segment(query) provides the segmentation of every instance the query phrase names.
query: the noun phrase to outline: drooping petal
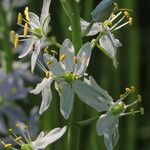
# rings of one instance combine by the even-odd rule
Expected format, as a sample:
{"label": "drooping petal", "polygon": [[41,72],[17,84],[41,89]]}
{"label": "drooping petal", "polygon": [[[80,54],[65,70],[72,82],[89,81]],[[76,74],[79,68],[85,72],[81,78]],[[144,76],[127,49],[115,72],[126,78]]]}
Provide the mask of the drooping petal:
{"label": "drooping petal", "polygon": [[[29,54],[32,50],[33,48],[34,43],[35,45],[35,40],[33,38],[29,38],[29,39],[18,47],[21,47],[17,49],[17,51],[21,51],[21,55],[19,55],[19,58],[22,58]],[[20,50],[21,49],[23,50]]]}
{"label": "drooping petal", "polygon": [[42,55],[44,56],[44,61],[48,68],[53,74],[57,76],[61,76],[64,75],[64,71],[61,65],[57,60],[57,59],[46,53],[47,54]]}
{"label": "drooping petal", "polygon": [[91,55],[91,45],[89,41],[88,43],[84,44],[81,48],[77,55],[77,64],[75,66],[75,72],[78,76],[82,75],[81,76],[85,73],[88,66]]}
{"label": "drooping petal", "polygon": [[[85,35],[90,36],[92,36],[98,34],[100,29],[100,24],[98,23],[94,23],[89,30],[89,32]],[[90,23],[81,18],[80,21],[81,25],[81,29],[83,33],[86,29],[87,31],[88,26],[89,28]]]}
{"label": "drooping petal", "polygon": [[42,90],[42,101],[39,112],[40,116],[44,111],[46,111],[50,104],[52,100],[52,93],[50,87],[50,85],[48,86]]}
{"label": "drooping petal", "polygon": [[64,59],[60,60],[60,61],[60,63],[61,63],[63,67],[66,72],[72,72],[73,70],[73,65],[74,67],[73,60],[75,56],[74,48],[71,41],[69,40],[71,39],[66,39],[63,43],[61,49],[60,50],[60,59],[61,59],[62,56],[64,56]]}
{"label": "drooping petal", "polygon": [[112,126],[118,122],[118,118],[114,116],[113,116],[110,114],[103,114],[105,115],[101,115],[97,122],[96,126],[98,135],[100,136],[103,135],[108,132],[108,129]]}
{"label": "drooping petal", "polygon": [[116,145],[119,138],[118,124],[115,124],[109,128],[107,133],[104,134],[104,141],[107,148],[107,150],[113,150],[113,147]]}
{"label": "drooping petal", "polygon": [[58,128],[51,130],[53,131],[49,131],[51,132],[47,134],[48,135],[43,136],[43,133],[41,137],[37,139],[33,142],[30,144],[32,144],[32,148],[35,150],[41,149],[45,149],[48,145],[54,142],[60,138],[62,137],[65,132],[67,128],[66,126],[62,128]]}
{"label": "drooping petal", "polygon": [[99,112],[106,111],[108,110],[109,106],[107,102],[100,93],[91,86],[83,82],[84,81],[74,80],[72,84],[73,90],[83,102],[90,106]]}
{"label": "drooping petal", "polygon": [[46,88],[47,85],[48,87],[53,80],[53,78],[49,77],[51,78],[44,78],[41,83],[38,83],[35,89],[31,90],[30,93],[37,94],[38,94],[45,88]]}
{"label": "drooping petal", "polygon": [[60,108],[61,112],[65,119],[68,119],[70,115],[73,105],[74,97],[74,93],[71,88],[71,85],[69,84],[63,84],[62,87],[60,94],[59,92],[60,98]]}
{"label": "drooping petal", "polygon": [[39,18],[35,13],[31,12],[30,12],[29,16],[30,14],[30,21],[29,22],[31,29],[38,28],[40,28],[40,22]]}
{"label": "drooping petal", "polygon": [[102,97],[106,100],[104,101],[108,101],[108,103],[113,101],[112,97],[109,95],[107,91],[103,89],[96,83],[95,79],[91,76],[90,75],[89,80],[85,78],[85,82],[90,85],[102,95],[104,96]]}
{"label": "drooping petal", "polygon": [[49,9],[51,1],[52,0],[43,0],[43,5],[40,18],[41,25],[42,25],[44,21],[49,14]]}

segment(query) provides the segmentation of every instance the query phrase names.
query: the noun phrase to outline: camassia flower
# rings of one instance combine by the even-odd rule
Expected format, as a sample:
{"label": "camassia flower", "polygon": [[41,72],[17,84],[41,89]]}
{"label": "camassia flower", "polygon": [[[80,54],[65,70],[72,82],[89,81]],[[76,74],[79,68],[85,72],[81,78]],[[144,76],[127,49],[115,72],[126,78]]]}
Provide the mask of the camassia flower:
{"label": "camassia flower", "polygon": [[122,46],[122,45],[119,41],[119,40],[115,38],[113,33],[123,27],[127,25],[132,25],[133,20],[129,13],[126,9],[119,9],[117,4],[115,4],[115,6],[114,10],[108,19],[103,22],[96,22],[93,20],[89,23],[82,19],[81,20],[81,27],[83,34],[86,34],[86,36],[93,36],[99,34],[98,39],[99,37],[99,44],[97,44],[98,48],[100,48],[108,57],[112,59],[113,63],[113,64],[117,69],[117,60],[116,56],[117,52],[117,48]]}
{"label": "camassia flower", "polygon": [[[20,12],[18,15],[18,25],[19,25],[24,28],[24,30],[23,35],[16,34],[13,30],[11,33],[11,39],[14,44],[14,47],[17,48],[20,41],[22,41],[25,43],[22,45],[24,50],[22,54],[18,57],[21,58],[22,58],[29,54],[31,52],[32,52],[31,61],[31,69],[33,73],[37,59],[41,49],[45,44],[46,40],[46,36],[49,30],[49,29],[48,25],[50,20],[49,9],[50,4],[51,0],[43,0],[43,7],[42,9],[40,18],[34,13],[33,12],[29,12],[29,8],[27,7],[26,7],[24,12],[25,16],[25,20]],[[25,24],[22,23],[25,22]]]}
{"label": "camassia flower", "polygon": [[[29,127],[23,124],[16,124],[16,128],[18,128],[21,134],[22,135],[17,135],[13,129],[9,129],[8,132],[10,133],[10,137],[18,146],[20,150],[39,150],[44,149],[50,144],[54,142],[60,138],[62,137],[65,132],[67,128],[66,126],[62,128],[56,128],[47,133],[45,133],[42,131],[39,135],[36,140],[32,141],[28,128]],[[6,143],[3,141],[1,142],[5,149],[6,148],[14,150],[18,150],[18,148],[12,147],[14,146],[10,143]]]}
{"label": "camassia flower", "polygon": [[[98,120],[96,126],[98,135],[100,136],[103,135],[104,137],[105,144],[108,150],[112,150],[113,148],[116,144],[118,140],[119,136],[118,126],[119,122],[119,118],[123,116],[132,114],[133,115],[137,113],[139,113],[144,114],[144,110],[141,106],[140,110],[135,111],[133,108],[129,109],[131,110],[127,112],[128,109],[139,102],[141,102],[141,97],[142,96],[138,95],[136,100],[133,102],[129,104],[125,104],[124,100],[127,96],[135,91],[135,89],[132,85],[131,88],[126,88],[126,92],[120,96],[120,97],[115,103],[113,100],[111,96],[104,90],[99,86],[98,85],[94,79],[95,78],[89,77],[89,81],[88,79],[85,79],[86,84],[87,91],[86,93],[81,91],[82,87],[86,87],[84,86],[80,87],[80,89],[76,89],[76,92],[81,99],[88,100],[89,102],[89,106],[91,106],[96,109],[98,112],[102,112],[105,111],[106,113],[101,115]],[[95,97],[91,100],[92,96],[90,99],[90,95],[94,95]],[[90,100],[94,102],[92,103],[96,105],[92,105],[91,105]],[[90,88],[92,89],[90,92]],[[89,101],[88,99],[89,96]],[[99,99],[99,103],[98,101]],[[99,109],[98,107],[99,105]]]}
{"label": "camassia flower", "polygon": [[54,56],[52,56],[47,53],[44,54],[44,60],[49,70],[48,72],[45,67],[43,65],[39,64],[43,70],[44,71],[46,72],[46,77],[43,79],[41,83],[37,84],[36,88],[30,92],[36,94],[42,92],[42,102],[39,113],[41,114],[48,108],[50,104],[52,99],[52,95],[50,87],[53,81],[55,81],[55,87],[58,92],[59,92],[60,98],[60,108],[61,112],[65,119],[68,119],[71,111],[74,99],[73,84],[78,81],[78,79],[84,76],[87,66],[88,66],[91,54],[91,47],[90,42],[87,43],[83,45],[76,56],[75,55],[75,51],[71,42],[68,38],[63,42],[61,50],[60,48],[59,62]]}

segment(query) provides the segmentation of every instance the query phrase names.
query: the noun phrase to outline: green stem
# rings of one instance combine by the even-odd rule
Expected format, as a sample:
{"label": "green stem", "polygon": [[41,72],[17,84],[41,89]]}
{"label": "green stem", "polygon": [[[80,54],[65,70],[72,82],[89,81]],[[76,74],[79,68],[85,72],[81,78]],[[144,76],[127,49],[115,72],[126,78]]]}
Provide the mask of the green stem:
{"label": "green stem", "polygon": [[1,23],[3,27],[3,31],[4,37],[2,44],[3,42],[3,48],[5,51],[6,68],[7,73],[8,72],[11,72],[12,71],[12,67],[13,55],[12,50],[10,46],[9,37],[9,33],[10,31],[8,23],[7,25],[6,15],[5,17],[5,12],[4,12],[2,7],[0,4],[0,13]]}
{"label": "green stem", "polygon": [[[74,102],[74,106],[73,108],[72,115],[69,121],[69,125],[67,141],[67,149],[70,150],[79,150],[80,140],[80,126],[78,125],[78,121],[81,120],[82,114],[82,103],[76,98]],[[71,13],[69,14],[70,24],[71,22],[72,34],[72,40],[76,53],[78,52],[82,45],[81,29],[80,24],[80,20],[79,7],[75,0],[66,0],[66,4],[68,8]]]}

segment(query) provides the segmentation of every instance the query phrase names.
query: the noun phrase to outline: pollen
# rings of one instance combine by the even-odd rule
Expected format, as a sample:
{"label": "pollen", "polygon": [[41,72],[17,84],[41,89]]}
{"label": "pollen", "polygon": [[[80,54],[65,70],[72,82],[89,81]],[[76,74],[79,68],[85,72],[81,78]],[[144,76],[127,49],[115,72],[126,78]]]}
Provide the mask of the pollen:
{"label": "pollen", "polygon": [[12,43],[14,43],[15,39],[15,33],[16,32],[12,31],[10,33],[10,38]]}
{"label": "pollen", "polygon": [[17,48],[19,43],[19,36],[20,35],[16,34],[14,44],[14,48]]}
{"label": "pollen", "polygon": [[124,11],[124,15],[128,18],[130,17],[130,15],[128,11]]}
{"label": "pollen", "polygon": [[20,12],[18,15],[18,20],[17,22],[20,26],[22,23],[22,14]]}
{"label": "pollen", "polygon": [[48,62],[47,60],[47,65],[51,65],[53,62],[49,60]]}
{"label": "pollen", "polygon": [[66,54],[62,54],[60,57],[60,61],[62,61],[66,58]]}
{"label": "pollen", "polygon": [[12,146],[12,144],[5,144],[4,147],[7,148],[11,148]]}
{"label": "pollen", "polygon": [[78,58],[76,57],[73,58],[73,63],[76,64],[78,63]]}
{"label": "pollen", "polygon": [[137,97],[137,101],[140,102],[142,101],[142,99],[141,95],[138,95]]}
{"label": "pollen", "polygon": [[18,137],[14,140],[18,141],[22,140],[22,137],[20,136]]}
{"label": "pollen", "polygon": [[144,108],[142,106],[140,109],[141,115],[144,115]]}
{"label": "pollen", "polygon": [[25,23],[24,30],[24,36],[25,38],[28,34],[29,28],[28,29],[28,25],[29,24]]}
{"label": "pollen", "polygon": [[133,18],[131,16],[129,19],[129,25],[132,25],[133,23]]}

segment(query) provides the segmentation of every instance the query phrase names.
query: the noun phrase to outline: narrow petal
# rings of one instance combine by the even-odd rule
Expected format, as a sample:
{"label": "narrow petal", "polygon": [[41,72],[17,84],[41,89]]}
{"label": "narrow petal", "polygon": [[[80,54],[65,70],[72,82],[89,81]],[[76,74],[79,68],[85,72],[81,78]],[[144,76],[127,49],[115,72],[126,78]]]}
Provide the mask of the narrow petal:
{"label": "narrow petal", "polygon": [[74,48],[71,41],[69,40],[71,39],[67,39],[63,42],[62,47],[60,50],[60,59],[64,54],[65,58],[62,60],[60,60],[60,64],[61,63],[63,67],[66,72],[72,72],[73,70],[73,65],[74,67],[73,60],[75,56]]}
{"label": "narrow petal", "polygon": [[43,7],[42,8],[40,20],[40,21],[42,25],[45,19],[49,14],[49,9],[51,1],[52,0],[43,0]]}
{"label": "narrow petal", "polygon": [[91,86],[83,82],[84,81],[75,80],[74,82],[73,80],[72,86],[74,91],[82,101],[93,108],[99,112],[106,111],[108,111],[106,110],[110,107],[109,106],[107,102],[100,93]]}
{"label": "narrow petal", "polygon": [[62,89],[60,93],[59,92],[60,98],[60,108],[61,112],[65,119],[68,119],[70,115],[73,105],[74,97],[74,93],[71,88],[71,85],[69,84],[64,84],[62,87]]}
{"label": "narrow petal", "polygon": [[37,150],[40,149],[44,149],[50,144],[54,142],[63,136],[63,135],[66,131],[67,127],[66,126],[62,128],[57,128],[52,130],[51,132],[46,135],[42,137],[37,139],[33,142],[31,143],[33,148],[33,149]]}
{"label": "narrow petal", "polygon": [[44,111],[46,111],[50,104],[52,100],[52,93],[50,87],[51,85],[47,86],[45,86],[47,87],[43,89],[42,92],[42,101],[39,112],[40,116]]}
{"label": "narrow petal", "polygon": [[84,44],[77,55],[78,62],[77,63],[75,67],[75,71],[78,76],[79,74],[79,76],[84,74],[88,66],[91,55],[91,45],[89,41],[88,43]]}
{"label": "narrow petal", "polygon": [[103,95],[103,96],[106,102],[107,100],[108,102],[108,103],[113,101],[112,97],[109,95],[107,91],[103,89],[96,83],[95,79],[91,76],[90,75],[89,80],[87,79],[85,79],[85,82],[90,85],[102,95]]}
{"label": "narrow petal", "polygon": [[40,28],[40,22],[39,18],[35,13],[31,12],[30,13],[30,23],[29,21],[30,26],[32,29],[36,28]]}
{"label": "narrow petal", "polygon": [[117,122],[118,122],[118,118],[115,117],[110,114],[104,114],[106,115],[101,115],[97,122],[96,126],[98,135],[100,136],[103,135],[108,132],[108,129],[112,126]]}
{"label": "narrow petal", "polygon": [[[94,23],[91,28],[90,27],[88,34],[87,32],[87,36],[92,36],[98,34],[100,29],[100,24],[98,23]],[[83,33],[86,29],[87,31],[88,26],[89,28],[90,23],[81,18],[80,21],[81,25],[81,29]]]}
{"label": "narrow petal", "polygon": [[64,71],[61,65],[57,60],[57,59],[46,53],[45,55],[44,53],[44,61],[47,66],[52,73],[57,76],[61,76],[64,75]]}
{"label": "narrow petal", "polygon": [[36,87],[36,88],[29,92],[35,94],[39,94],[45,87],[46,89],[46,86],[50,85],[50,84],[53,80],[53,78],[44,78],[41,83],[38,83]]}

